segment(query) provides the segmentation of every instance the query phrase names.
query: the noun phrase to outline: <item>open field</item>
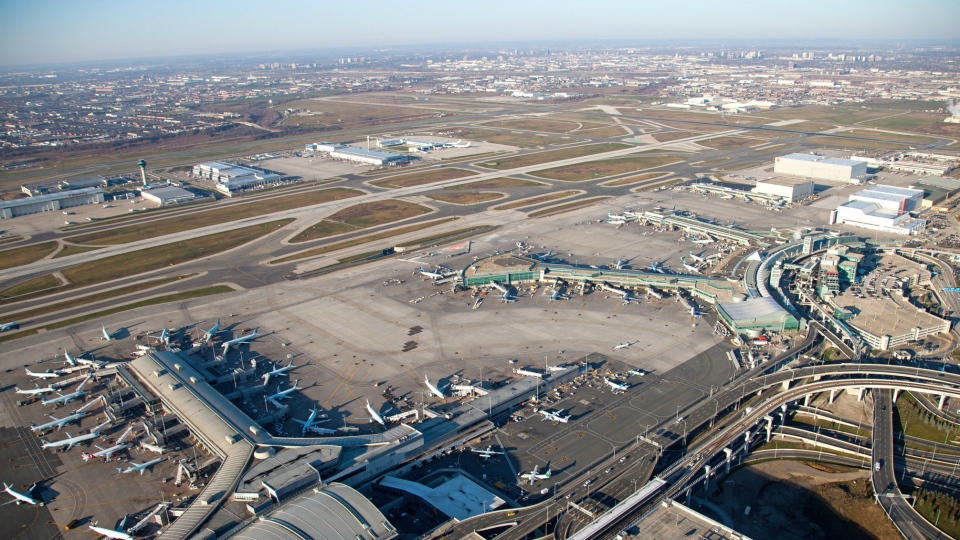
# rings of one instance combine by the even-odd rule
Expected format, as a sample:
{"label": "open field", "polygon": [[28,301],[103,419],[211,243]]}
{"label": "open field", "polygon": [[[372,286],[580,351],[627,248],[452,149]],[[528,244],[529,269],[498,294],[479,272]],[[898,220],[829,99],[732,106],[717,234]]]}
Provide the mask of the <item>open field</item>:
{"label": "open field", "polygon": [[958,505],[957,500],[935,491],[917,492],[917,500],[914,508],[927,520],[952,538],[960,538],[960,522],[957,518]]}
{"label": "open field", "polygon": [[28,321],[38,316],[109,299],[163,285],[190,276],[177,276],[152,280],[137,284],[94,293],[81,296],[75,296],[51,305],[36,308],[16,313],[16,317],[22,321]]}
{"label": "open field", "polygon": [[[233,292],[232,288],[226,285],[217,285],[209,287],[176,293],[122,305],[54,323],[43,327],[44,331],[54,330],[83,322],[134,309],[171,302],[177,302],[217,294]],[[40,329],[33,329],[6,335],[0,337],[0,343],[31,335],[37,334]]]}
{"label": "open field", "polygon": [[58,258],[96,250],[101,249],[100,247],[84,246],[78,246],[68,244],[64,245],[63,249],[56,253],[53,258]]}
{"label": "open field", "polygon": [[477,165],[487,168],[501,170],[541,164],[566,159],[581,157],[601,153],[630,148],[630,145],[619,143],[599,143],[572,147],[535,153],[503,159],[493,162],[481,163]]}
{"label": "open field", "polygon": [[229,250],[271,233],[293,221],[290,218],[200,237],[156,247],[113,256],[72,267],[62,272],[75,287],[91,285],[155,270],[184,262],[192,261]]}
{"label": "open field", "polygon": [[605,126],[603,127],[577,130],[574,133],[580,136],[584,136],[594,138],[601,138],[624,137],[631,135],[620,126]]}
{"label": "open field", "polygon": [[490,126],[511,129],[540,132],[557,133],[569,133],[579,128],[583,129],[603,127],[606,125],[599,123],[592,123],[586,124],[577,121],[540,118],[521,118],[502,121],[495,121],[484,124]]}
{"label": "open field", "polygon": [[383,105],[370,102],[362,104],[356,103],[348,103],[337,100],[317,99],[308,99],[286,103],[285,108],[299,108],[309,110],[312,114],[291,116],[282,121],[282,125],[321,127],[356,127],[362,125],[373,125],[413,120],[419,118],[425,118],[432,117],[438,111],[424,108],[402,107],[387,105]]}
{"label": "open field", "polygon": [[445,187],[444,190],[484,189],[504,189],[530,187],[543,187],[547,185],[539,182],[527,180],[503,177],[479,181],[461,185]]}
{"label": "open field", "polygon": [[936,139],[918,135],[914,136],[874,131],[863,129],[855,129],[841,132],[841,134],[876,139],[887,141],[900,142],[904,144],[927,144],[934,143]]}
{"label": "open field", "polygon": [[80,223],[73,225],[61,227],[60,230],[66,232],[73,232],[106,225],[111,225],[128,221],[150,218],[166,214],[183,212],[187,210],[197,211],[211,205],[215,205],[217,203],[212,201],[211,202],[197,203],[191,204],[187,207],[179,206],[174,206],[155,208],[148,207],[142,208],[137,212],[133,213],[125,213],[107,217],[101,218],[94,222]]}
{"label": "open field", "polygon": [[431,199],[453,204],[468,205],[492,201],[504,198],[506,195],[495,192],[482,192],[450,193],[445,193],[426,195]]}
{"label": "open field", "polygon": [[661,132],[650,134],[659,142],[668,142],[695,136],[700,135],[700,133],[689,131],[669,131],[667,132]]}
{"label": "open field", "polygon": [[290,243],[299,243],[356,230],[389,223],[428,213],[432,211],[427,207],[399,200],[386,200],[356,205],[341,210],[306,229],[292,239]]}
{"label": "open field", "polygon": [[655,178],[667,175],[671,173],[662,173],[652,172],[650,173],[645,173],[620,179],[602,183],[600,185],[604,187],[617,187],[627,185],[631,185]]}
{"label": "open field", "polygon": [[2,302],[18,296],[25,295],[59,286],[61,282],[51,274],[47,274],[21,283],[0,292],[0,302]]}
{"label": "open field", "polygon": [[533,212],[528,214],[529,217],[533,218],[550,216],[579,209],[610,198],[609,196],[600,196],[578,200],[557,206],[551,207]]}
{"label": "open field", "polygon": [[725,137],[721,137],[699,142],[700,145],[719,150],[723,150],[743,148],[760,144],[764,142],[754,139],[748,139],[736,136],[729,136]]}
{"label": "open field", "polygon": [[455,217],[421,223],[366,236],[360,237],[342,242],[319,247],[300,252],[278,259],[270,261],[269,264],[278,264],[321,255],[359,245],[389,238],[416,231],[425,229],[459,219]]}
{"label": "open field", "polygon": [[894,430],[904,432],[908,435],[930,441],[942,443],[952,433],[956,436],[956,430],[951,427],[950,431],[938,429],[938,426],[927,423],[933,417],[916,402],[915,398],[907,392],[902,392],[898,398],[894,410]]}
{"label": "open field", "polygon": [[944,125],[943,121],[944,115],[916,112],[909,112],[892,116],[882,117],[877,119],[861,123],[860,126],[901,131],[908,131],[922,133],[937,134],[941,132],[935,128],[939,128]]}
{"label": "open field", "polygon": [[150,238],[238,220],[286,210],[354,197],[364,194],[357,190],[342,188],[328,188],[261,200],[255,202],[228,206],[223,208],[211,210],[143,223],[95,233],[70,237],[72,243],[101,245],[113,245],[139,241]]}
{"label": "open field", "polygon": [[455,168],[437,167],[433,167],[429,169],[370,182],[370,184],[379,187],[392,189],[409,187],[427,184],[471,176],[477,173],[468,170]]}
{"label": "open field", "polygon": [[451,138],[462,138],[468,140],[474,140],[523,148],[534,148],[544,146],[572,142],[568,139],[563,139],[559,137],[541,136],[525,133],[512,133],[508,131],[480,128],[472,127],[458,127],[443,131]]}
{"label": "open field", "polygon": [[56,242],[50,241],[0,251],[0,269],[8,269],[32,263],[44,258],[54,252],[58,246]]}
{"label": "open field", "polygon": [[584,192],[580,190],[570,190],[566,191],[556,192],[540,196],[532,197],[495,207],[494,210],[508,210],[526,207],[533,206],[572,196]]}
{"label": "open field", "polygon": [[806,139],[805,142],[809,144],[825,147],[852,149],[899,149],[904,148],[905,144],[903,143],[876,141],[869,141],[840,137],[813,136]]}
{"label": "open field", "polygon": [[682,157],[669,155],[663,156],[647,156],[620,158],[597,161],[559,167],[536,172],[534,176],[555,180],[574,182],[584,181],[658,167],[683,161]]}

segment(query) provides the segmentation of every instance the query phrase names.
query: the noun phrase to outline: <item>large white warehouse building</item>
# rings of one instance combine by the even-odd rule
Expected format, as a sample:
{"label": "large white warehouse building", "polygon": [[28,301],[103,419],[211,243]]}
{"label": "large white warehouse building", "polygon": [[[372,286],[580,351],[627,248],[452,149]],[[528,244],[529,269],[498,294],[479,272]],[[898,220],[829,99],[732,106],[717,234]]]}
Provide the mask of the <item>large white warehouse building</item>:
{"label": "large white warehouse building", "polygon": [[806,179],[787,177],[781,178],[772,178],[762,181],[758,181],[756,185],[751,191],[759,194],[777,196],[791,203],[801,200],[814,194],[814,181]]}
{"label": "large white warehouse building", "polygon": [[924,230],[926,221],[912,218],[908,212],[919,207],[922,201],[923,191],[914,189],[880,185],[856,193],[850,196],[849,201],[838,207],[831,215],[830,223],[843,224],[885,232],[908,235],[918,234]]}
{"label": "large white warehouse building", "polygon": [[853,183],[860,183],[867,175],[867,163],[858,161],[805,154],[791,154],[775,158],[774,172],[817,179]]}
{"label": "large white warehouse building", "polygon": [[70,190],[6,201],[0,201],[0,219],[6,219],[18,216],[49,211],[54,211],[77,206],[104,202],[103,190],[97,186],[83,189]]}

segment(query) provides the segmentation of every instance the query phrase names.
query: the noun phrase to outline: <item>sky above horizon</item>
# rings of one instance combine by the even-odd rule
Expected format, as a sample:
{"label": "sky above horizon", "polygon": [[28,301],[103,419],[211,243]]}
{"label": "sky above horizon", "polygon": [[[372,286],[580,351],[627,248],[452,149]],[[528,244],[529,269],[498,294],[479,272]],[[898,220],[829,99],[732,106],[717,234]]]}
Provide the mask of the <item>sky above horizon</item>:
{"label": "sky above horizon", "polygon": [[786,39],[899,40],[919,39],[953,41],[960,39],[960,0],[808,0],[801,2],[758,0],[596,0],[592,2],[560,0],[487,0],[480,2],[388,2],[381,0],[336,3],[281,0],[260,3],[252,0],[168,0],[149,2],[115,0],[0,0],[0,19],[6,23],[0,38],[0,66],[183,55],[359,47],[383,47],[423,44],[530,41],[701,39],[759,40]]}

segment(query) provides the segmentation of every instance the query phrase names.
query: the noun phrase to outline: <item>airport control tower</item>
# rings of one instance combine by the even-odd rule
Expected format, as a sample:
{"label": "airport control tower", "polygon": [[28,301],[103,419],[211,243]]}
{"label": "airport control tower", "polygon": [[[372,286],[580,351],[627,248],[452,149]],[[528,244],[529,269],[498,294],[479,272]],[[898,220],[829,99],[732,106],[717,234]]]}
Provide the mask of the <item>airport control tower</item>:
{"label": "airport control tower", "polygon": [[140,167],[143,185],[146,186],[147,184],[147,179],[146,175],[145,170],[147,163],[146,161],[141,159],[138,163],[139,168]]}

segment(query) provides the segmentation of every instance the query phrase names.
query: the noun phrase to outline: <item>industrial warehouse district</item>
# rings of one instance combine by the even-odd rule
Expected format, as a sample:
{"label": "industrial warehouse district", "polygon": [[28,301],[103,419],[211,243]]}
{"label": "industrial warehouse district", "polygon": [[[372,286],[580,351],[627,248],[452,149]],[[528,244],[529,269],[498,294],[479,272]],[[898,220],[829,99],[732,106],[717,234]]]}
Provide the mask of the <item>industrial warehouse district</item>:
{"label": "industrial warehouse district", "polygon": [[960,173],[960,77],[928,51],[613,49],[498,50],[422,55],[392,53],[280,63],[199,64],[189,70],[41,71],[4,74],[0,231],[0,470],[3,538],[322,539],[946,538],[960,535],[960,338]]}

